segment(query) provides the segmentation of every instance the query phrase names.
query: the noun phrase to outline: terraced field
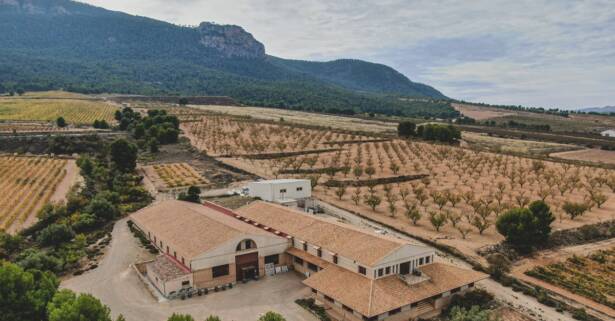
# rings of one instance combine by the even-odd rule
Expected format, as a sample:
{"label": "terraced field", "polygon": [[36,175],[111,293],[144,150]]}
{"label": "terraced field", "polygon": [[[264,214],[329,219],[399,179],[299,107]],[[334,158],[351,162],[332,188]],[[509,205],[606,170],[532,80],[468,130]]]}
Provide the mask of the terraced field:
{"label": "terraced field", "polygon": [[55,159],[44,157],[28,157],[0,156],[0,229],[11,230],[15,230],[26,223],[29,218],[37,213],[38,210],[51,199],[56,189],[66,174],[66,169],[67,161],[62,159]]}

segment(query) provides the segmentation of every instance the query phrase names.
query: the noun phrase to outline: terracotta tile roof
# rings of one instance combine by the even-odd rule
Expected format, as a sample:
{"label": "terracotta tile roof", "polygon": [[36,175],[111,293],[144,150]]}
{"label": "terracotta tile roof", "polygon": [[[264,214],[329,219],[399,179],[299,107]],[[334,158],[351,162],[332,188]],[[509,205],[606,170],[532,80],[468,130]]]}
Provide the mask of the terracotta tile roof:
{"label": "terracotta tile roof", "polygon": [[321,258],[300,250],[293,247],[290,247],[286,252],[291,255],[302,259],[305,261],[315,264],[323,269],[333,263],[331,263]]}
{"label": "terracotta tile roof", "polygon": [[383,236],[364,229],[360,229],[350,225],[331,221],[307,214],[276,204],[261,201],[257,201],[240,208],[236,212],[259,223],[323,248],[327,250],[356,261],[364,265],[373,266],[390,253],[408,244],[396,238]]}
{"label": "terracotta tile roof", "polygon": [[142,209],[131,215],[131,219],[141,228],[151,232],[155,235],[158,241],[162,241],[165,247],[168,246],[180,256],[186,259],[186,264],[195,257],[228,241],[240,236],[248,234],[265,235],[271,237],[277,236],[208,207],[199,204],[173,200],[169,200],[154,204]]}
{"label": "terracotta tile roof", "polygon": [[182,267],[177,263],[173,261],[165,255],[161,255],[157,257],[151,262],[147,264],[163,281],[167,281],[172,280],[190,273],[189,271]]}
{"label": "terracotta tile roof", "polygon": [[331,297],[367,317],[375,316],[406,305],[420,301],[450,290],[487,278],[487,274],[439,263],[434,263],[418,268],[429,277],[429,280],[410,285],[403,281],[399,276],[395,275],[373,280],[333,265],[327,267],[303,281],[305,285]]}

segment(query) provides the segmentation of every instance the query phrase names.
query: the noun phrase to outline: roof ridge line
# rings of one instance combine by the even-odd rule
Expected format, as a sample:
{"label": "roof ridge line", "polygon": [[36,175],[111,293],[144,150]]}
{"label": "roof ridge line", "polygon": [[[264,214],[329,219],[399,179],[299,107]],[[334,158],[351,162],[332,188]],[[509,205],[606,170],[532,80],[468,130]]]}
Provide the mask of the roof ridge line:
{"label": "roof ridge line", "polygon": [[374,279],[370,279],[370,289],[368,305],[368,310],[367,308],[368,314],[372,315],[371,314],[372,307],[373,289],[375,280]]}

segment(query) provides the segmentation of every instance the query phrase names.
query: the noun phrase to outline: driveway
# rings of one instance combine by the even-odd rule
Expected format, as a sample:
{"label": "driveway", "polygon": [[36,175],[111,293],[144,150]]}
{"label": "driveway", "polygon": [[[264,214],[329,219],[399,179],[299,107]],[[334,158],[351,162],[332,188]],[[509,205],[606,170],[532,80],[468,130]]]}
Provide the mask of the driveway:
{"label": "driveway", "polygon": [[292,272],[265,278],[258,281],[238,285],[233,289],[190,299],[159,302],[147,289],[130,265],[137,261],[145,259],[151,256],[140,247],[128,229],[125,217],[114,225],[112,241],[107,253],[96,269],[79,276],[62,281],[61,287],[81,293],[89,293],[97,297],[112,310],[113,318],[122,313],[128,321],[165,321],[173,313],[191,314],[196,320],[203,320],[210,315],[218,315],[224,321],[254,321],[267,311],[275,311],[282,314],[288,321],[318,321],[315,317],[295,303],[294,300],[309,295],[309,289],[301,284],[301,277]]}

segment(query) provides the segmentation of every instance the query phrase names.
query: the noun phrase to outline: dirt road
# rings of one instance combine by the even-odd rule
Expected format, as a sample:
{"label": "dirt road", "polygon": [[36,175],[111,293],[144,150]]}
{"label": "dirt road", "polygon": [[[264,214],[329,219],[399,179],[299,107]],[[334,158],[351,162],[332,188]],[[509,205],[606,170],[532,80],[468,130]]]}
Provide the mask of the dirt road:
{"label": "dirt road", "polygon": [[[575,320],[571,316],[558,312],[553,308],[551,308],[537,302],[535,298],[519,293],[515,292],[510,288],[502,286],[501,284],[491,279],[487,279],[477,283],[477,287],[482,288],[493,294],[497,300],[510,307],[537,320],[554,321],[571,321]],[[341,218],[345,221],[354,225],[365,227],[375,230],[384,231],[388,234],[398,237],[414,244],[429,246],[407,235],[402,234],[374,222],[366,220],[354,214],[336,207],[324,202],[320,201],[318,203],[325,211],[328,214],[335,217]],[[468,263],[451,255],[438,251],[436,259],[437,261],[449,263],[456,266],[471,268]]]}
{"label": "dirt road", "polygon": [[116,223],[112,233],[112,241],[107,253],[98,268],[79,276],[63,281],[61,286],[82,293],[91,293],[111,308],[114,319],[119,314],[123,314],[128,321],[165,321],[173,312],[190,314],[197,320],[203,320],[212,314],[217,315],[226,321],[255,321],[264,313],[271,310],[281,313],[287,320],[298,321],[316,321],[315,317],[295,303],[294,300],[309,295],[309,289],[302,285],[300,277],[293,273],[287,273],[240,285],[233,289],[190,299],[159,302],[146,288],[130,265],[135,262],[148,258],[150,254],[141,249],[127,227],[125,218]]}

